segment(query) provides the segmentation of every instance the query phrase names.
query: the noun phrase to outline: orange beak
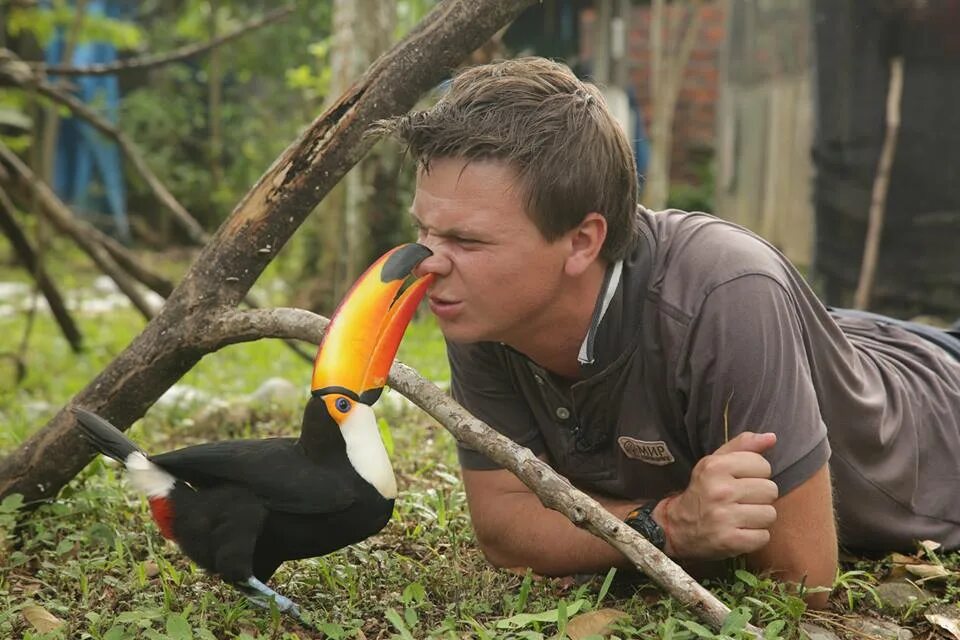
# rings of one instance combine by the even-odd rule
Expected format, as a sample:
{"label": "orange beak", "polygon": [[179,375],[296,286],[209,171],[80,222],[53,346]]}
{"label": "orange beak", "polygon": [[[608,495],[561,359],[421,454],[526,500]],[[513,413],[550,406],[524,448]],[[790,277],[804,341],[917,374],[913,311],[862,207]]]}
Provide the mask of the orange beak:
{"label": "orange beak", "polygon": [[412,278],[412,270],[432,252],[423,245],[412,243],[394,248],[376,261],[356,282],[336,310],[321,342],[315,362],[311,390],[315,397],[336,391],[371,406],[380,395],[404,332],[433,278],[431,274],[414,280],[403,290],[404,285]]}

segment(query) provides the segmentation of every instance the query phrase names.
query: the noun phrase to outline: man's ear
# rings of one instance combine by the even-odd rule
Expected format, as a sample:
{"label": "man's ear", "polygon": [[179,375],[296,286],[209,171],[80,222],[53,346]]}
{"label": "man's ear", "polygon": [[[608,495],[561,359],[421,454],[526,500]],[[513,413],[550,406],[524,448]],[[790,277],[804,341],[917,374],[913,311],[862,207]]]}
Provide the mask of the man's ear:
{"label": "man's ear", "polygon": [[606,219],[597,212],[589,212],[575,228],[568,232],[571,251],[567,258],[565,265],[565,271],[567,275],[574,276],[580,275],[592,264],[597,260],[606,237],[607,229]]}

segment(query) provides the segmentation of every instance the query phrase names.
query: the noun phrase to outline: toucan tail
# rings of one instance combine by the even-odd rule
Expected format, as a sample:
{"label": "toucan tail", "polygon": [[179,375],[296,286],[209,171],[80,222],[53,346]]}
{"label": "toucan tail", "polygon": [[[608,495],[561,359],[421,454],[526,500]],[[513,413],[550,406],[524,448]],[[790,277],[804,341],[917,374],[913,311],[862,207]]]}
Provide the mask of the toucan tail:
{"label": "toucan tail", "polygon": [[176,478],[164,469],[150,460],[147,455],[118,429],[102,418],[84,409],[74,408],[81,433],[102,453],[125,465],[130,480],[134,487],[151,498],[166,497],[175,485]]}
{"label": "toucan tail", "polygon": [[78,425],[84,437],[103,454],[120,462],[126,464],[128,458],[131,453],[141,451],[138,447],[117,428],[96,414],[81,408],[72,409],[78,420]]}

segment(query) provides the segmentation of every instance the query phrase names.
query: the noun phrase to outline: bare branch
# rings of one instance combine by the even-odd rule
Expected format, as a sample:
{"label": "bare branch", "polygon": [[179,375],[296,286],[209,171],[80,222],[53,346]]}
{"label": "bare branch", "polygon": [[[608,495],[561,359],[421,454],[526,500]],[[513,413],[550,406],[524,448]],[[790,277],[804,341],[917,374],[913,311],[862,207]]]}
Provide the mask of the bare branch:
{"label": "bare branch", "polygon": [[149,167],[136,147],[123,132],[77,98],[33,74],[26,75],[23,70],[28,67],[9,50],[1,50],[0,55],[0,82],[6,81],[26,90],[35,90],[58,104],[64,105],[76,116],[84,120],[103,134],[116,141],[122,152],[138,172],[161,203],[173,213],[174,218],[187,233],[190,240],[199,245],[204,245],[210,237],[198,223],[174,197]]}
{"label": "bare branch", "polygon": [[82,335],[68,310],[56,285],[44,268],[26,235],[17,223],[14,213],[15,207],[6,192],[0,187],[0,228],[8,238],[16,253],[20,262],[34,278],[38,287],[46,299],[52,314],[74,353],[82,352]]}
{"label": "bare branch", "polygon": [[42,63],[27,63],[33,71],[39,74],[72,76],[79,75],[104,75],[134,71],[141,71],[197,56],[239,38],[247,33],[283,19],[295,10],[293,4],[274,10],[257,19],[251,20],[232,31],[202,43],[191,44],[163,54],[152,54],[111,63],[77,67],[66,65],[49,65]]}
{"label": "bare branch", "polygon": [[[420,376],[416,370],[396,361],[390,370],[389,385],[439,422],[458,440],[479,451],[516,475],[536,494],[544,505],[563,514],[575,524],[590,531],[623,553],[636,567],[716,629],[721,627],[730,610],[663,553],[592,498],[578,489],[528,449],[519,445],[473,416],[434,384]],[[329,322],[326,318],[301,309],[279,308],[244,312],[228,310],[218,316],[216,324],[206,328],[204,349],[216,349],[228,344],[266,337],[291,338],[317,343]],[[748,630],[759,638],[760,630],[748,625]]]}
{"label": "bare branch", "polygon": [[7,147],[0,142],[0,158],[18,179],[40,202],[40,211],[62,233],[71,237],[90,257],[101,270],[111,278],[147,320],[155,316],[156,310],[130,277],[116,262],[97,240],[91,226],[75,217],[66,205]]}

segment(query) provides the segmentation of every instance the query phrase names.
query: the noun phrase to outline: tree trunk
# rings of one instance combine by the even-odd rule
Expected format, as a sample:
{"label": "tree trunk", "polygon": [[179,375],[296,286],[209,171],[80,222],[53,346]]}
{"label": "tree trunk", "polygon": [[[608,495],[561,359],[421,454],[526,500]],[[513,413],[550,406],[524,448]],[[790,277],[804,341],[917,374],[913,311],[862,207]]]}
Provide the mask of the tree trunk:
{"label": "tree trunk", "polygon": [[[673,140],[673,126],[677,100],[684,75],[701,24],[700,1],[675,2],[671,8],[665,0],[653,0],[651,8],[650,35],[652,63],[650,77],[652,99],[650,160],[646,173],[646,181],[643,192],[643,202],[652,209],[659,210],[666,206],[669,194],[671,156]],[[689,20],[683,22],[689,7]]]}
{"label": "tree trunk", "polygon": [[28,502],[52,497],[91,460],[93,452],[78,435],[70,406],[82,406],[99,413],[124,430],[145,413],[158,397],[195,365],[207,351],[201,343],[204,334],[219,316],[237,306],[269,263],[320,200],[374,143],[362,135],[373,121],[402,113],[414,105],[420,94],[436,85],[446,73],[534,0],[451,0],[440,3],[404,40],[378,59],[357,83],[313,123],[281,155],[241,201],[206,246],[159,313],[136,339],[41,429],[0,463],[0,497],[20,492]]}
{"label": "tree trunk", "polygon": [[[302,272],[311,283],[302,304],[314,310],[330,312],[365,267],[380,254],[372,255],[375,229],[369,225],[371,208],[376,196],[374,180],[385,161],[382,151],[374,150],[351,170],[320,205],[304,232],[309,235]],[[337,96],[346,90],[381,53],[389,48],[396,24],[396,8],[394,3],[385,3],[379,0],[334,0],[332,45],[330,54],[331,80],[329,90],[330,96]],[[379,211],[388,215],[395,212]]]}

